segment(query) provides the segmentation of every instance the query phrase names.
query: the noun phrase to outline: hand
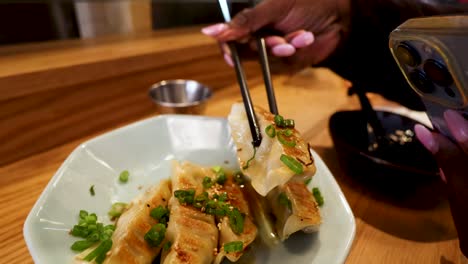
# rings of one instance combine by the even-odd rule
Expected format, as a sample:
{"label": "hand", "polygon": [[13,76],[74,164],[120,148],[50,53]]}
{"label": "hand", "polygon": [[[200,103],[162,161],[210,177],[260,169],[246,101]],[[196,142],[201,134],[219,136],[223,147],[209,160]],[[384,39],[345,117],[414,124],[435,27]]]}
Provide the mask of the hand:
{"label": "hand", "polygon": [[468,257],[468,221],[468,208],[467,204],[468,200],[468,121],[464,119],[461,115],[454,111],[449,110],[443,115],[451,134],[455,139],[455,143],[439,133],[431,132],[421,125],[417,125],[415,128],[416,135],[421,142],[434,156],[441,170],[441,175],[447,184],[447,194],[448,194],[453,218],[456,226],[460,242],[461,251]]}
{"label": "hand", "polygon": [[[274,56],[281,57],[285,63],[296,68],[301,68],[321,62],[335,51],[349,27],[349,0],[264,0],[252,9],[246,9],[236,15],[230,23],[213,25],[202,29],[203,33],[216,39],[222,44],[228,41],[235,41],[248,42],[251,34],[262,28],[267,27],[283,33],[283,36],[269,36],[265,38],[267,45]],[[226,45],[222,45],[225,61],[232,66],[232,62],[229,51]]]}

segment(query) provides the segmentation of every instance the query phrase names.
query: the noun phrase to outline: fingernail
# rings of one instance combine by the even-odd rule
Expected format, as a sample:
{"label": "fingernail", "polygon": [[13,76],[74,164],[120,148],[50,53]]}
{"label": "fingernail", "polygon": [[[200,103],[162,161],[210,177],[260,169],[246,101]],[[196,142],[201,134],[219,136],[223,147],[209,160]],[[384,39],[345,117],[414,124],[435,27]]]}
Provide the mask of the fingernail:
{"label": "fingernail", "polygon": [[444,117],[450,130],[452,134],[458,142],[468,142],[468,120],[466,120],[457,112],[452,110],[448,110],[444,113]]}
{"label": "fingernail", "polygon": [[295,49],[292,45],[288,44],[281,44],[272,48],[272,53],[277,56],[280,57],[285,57],[293,55],[295,53]]}
{"label": "fingernail", "polygon": [[200,31],[204,34],[210,36],[215,36],[219,34],[225,30],[227,29],[227,25],[223,23],[219,23],[219,24],[212,25],[204,28]]}
{"label": "fingernail", "polygon": [[444,172],[443,173],[442,169],[439,169],[440,176],[443,181],[446,182],[447,182]]}
{"label": "fingernail", "polygon": [[234,64],[230,55],[226,53],[224,55],[224,59],[227,64],[232,67],[234,66]]}
{"label": "fingernail", "polygon": [[425,147],[425,148],[433,154],[437,153],[438,149],[438,145],[433,136],[431,132],[425,127],[421,125],[417,124],[414,129],[416,133],[416,135],[418,139]]}
{"label": "fingernail", "polygon": [[302,33],[293,38],[290,43],[295,47],[298,48],[302,48],[307,46],[313,43],[314,41],[314,35],[310,32],[306,32]]}

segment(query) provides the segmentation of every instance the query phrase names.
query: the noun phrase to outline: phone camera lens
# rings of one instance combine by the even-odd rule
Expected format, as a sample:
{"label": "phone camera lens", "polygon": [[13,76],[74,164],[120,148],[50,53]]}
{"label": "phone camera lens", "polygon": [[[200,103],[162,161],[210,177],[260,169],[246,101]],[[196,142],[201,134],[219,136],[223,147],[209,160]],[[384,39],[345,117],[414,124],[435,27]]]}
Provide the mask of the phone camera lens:
{"label": "phone camera lens", "polygon": [[425,73],[421,71],[416,69],[409,73],[409,78],[412,84],[416,86],[419,90],[425,93],[430,93],[435,90],[433,89],[435,88],[431,80],[427,78],[426,74]]}
{"label": "phone camera lens", "polygon": [[421,58],[417,50],[407,43],[406,42],[402,42],[397,46],[396,51],[396,55],[400,61],[409,66],[414,67],[418,66],[421,62]]}
{"label": "phone camera lens", "polygon": [[450,86],[453,82],[452,76],[451,75],[447,69],[444,64],[443,64],[438,61],[432,59],[428,59],[424,64],[423,68],[429,78],[435,82],[437,84],[445,87]]}
{"label": "phone camera lens", "polygon": [[454,96],[455,98],[455,92],[450,88],[449,87],[445,87],[444,90],[447,95],[453,98]]}

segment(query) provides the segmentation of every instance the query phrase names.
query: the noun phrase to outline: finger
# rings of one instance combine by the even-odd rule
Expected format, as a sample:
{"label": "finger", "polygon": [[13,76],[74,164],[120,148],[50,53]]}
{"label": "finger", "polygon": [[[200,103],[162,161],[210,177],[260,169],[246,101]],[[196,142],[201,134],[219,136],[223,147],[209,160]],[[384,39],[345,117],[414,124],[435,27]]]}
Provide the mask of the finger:
{"label": "finger", "polygon": [[268,36],[270,37],[265,37],[265,42],[267,46],[271,48],[277,45],[283,44],[287,44],[287,40],[286,42],[285,38],[277,36]]}
{"label": "finger", "polygon": [[286,41],[287,41],[296,48],[302,48],[306,47],[310,45],[314,42],[315,38],[313,34],[311,32],[303,30],[299,30],[289,34],[285,36]]}
{"label": "finger", "polygon": [[227,29],[228,29],[228,25],[224,23],[219,23],[217,24],[212,25],[202,28],[201,31],[202,33],[208,36],[215,37]]}
{"label": "finger", "polygon": [[281,57],[288,57],[294,55],[294,54],[296,51],[295,47],[289,44],[280,44],[271,48],[271,52],[274,56]]}
{"label": "finger", "polygon": [[444,117],[448,127],[451,133],[456,140],[459,145],[464,151],[467,155],[468,153],[468,121],[463,118],[458,112],[452,110],[448,110],[444,113]]}
{"label": "finger", "polygon": [[438,142],[436,142],[431,131],[430,131],[425,127],[423,125],[417,124],[414,128],[416,135],[418,139],[428,151],[435,155],[438,152],[439,148]]}

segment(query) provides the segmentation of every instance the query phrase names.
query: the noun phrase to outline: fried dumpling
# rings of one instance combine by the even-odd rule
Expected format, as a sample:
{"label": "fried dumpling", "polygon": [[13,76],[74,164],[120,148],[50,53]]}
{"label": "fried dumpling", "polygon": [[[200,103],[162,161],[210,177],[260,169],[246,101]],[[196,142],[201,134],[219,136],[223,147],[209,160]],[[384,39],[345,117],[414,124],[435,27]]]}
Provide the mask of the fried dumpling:
{"label": "fried dumpling", "polygon": [[[180,263],[209,264],[214,260],[214,255],[217,249],[218,235],[218,229],[215,224],[214,216],[202,212],[193,206],[181,204],[178,199],[173,195],[169,202],[170,216],[166,233],[166,240],[170,242],[171,246],[168,250],[164,250],[161,259],[161,263],[168,264]],[[203,192],[202,181],[208,175],[214,174],[210,169],[203,168],[187,162],[179,164],[176,161],[173,166],[172,184],[173,192],[180,190],[194,190],[197,195]]]}
{"label": "fried dumpling", "polygon": [[[250,129],[244,106],[242,103],[237,103],[232,106],[231,112],[228,117],[231,133],[237,149],[237,154],[243,173],[251,179],[252,186],[260,195],[265,196],[273,189],[284,184],[297,174],[286,165],[280,159],[283,154],[295,160],[301,164],[303,168],[303,173],[300,173],[303,179],[311,178],[315,171],[315,165],[307,143],[301,137],[298,131],[293,128],[284,129],[275,125],[274,115],[259,107],[255,107],[255,111],[262,135],[262,141],[260,146],[254,151]],[[268,127],[270,129],[270,133],[265,132]],[[273,136],[272,130],[276,131]]]}
{"label": "fried dumpling", "polygon": [[286,240],[291,234],[301,230],[307,233],[317,232],[321,222],[321,217],[318,205],[312,194],[303,181],[293,180],[282,186],[276,188],[268,194],[267,199],[276,218],[276,229],[279,236],[282,241]]}
{"label": "fried dumpling", "polygon": [[[216,191],[221,193],[226,192],[228,197],[227,202],[232,208],[238,209],[243,218],[242,231],[237,233],[234,230],[231,225],[229,216],[225,216],[220,219],[220,223],[218,225],[220,232],[219,245],[219,249],[214,264],[222,263],[221,262],[225,256],[230,262],[236,262],[243,255],[244,251],[255,239],[257,235],[257,228],[253,222],[253,219],[246,196],[243,192],[241,186],[234,181],[232,176],[227,179],[222,188]],[[225,252],[224,245],[231,243],[238,243],[242,242],[242,250],[234,252]]]}

